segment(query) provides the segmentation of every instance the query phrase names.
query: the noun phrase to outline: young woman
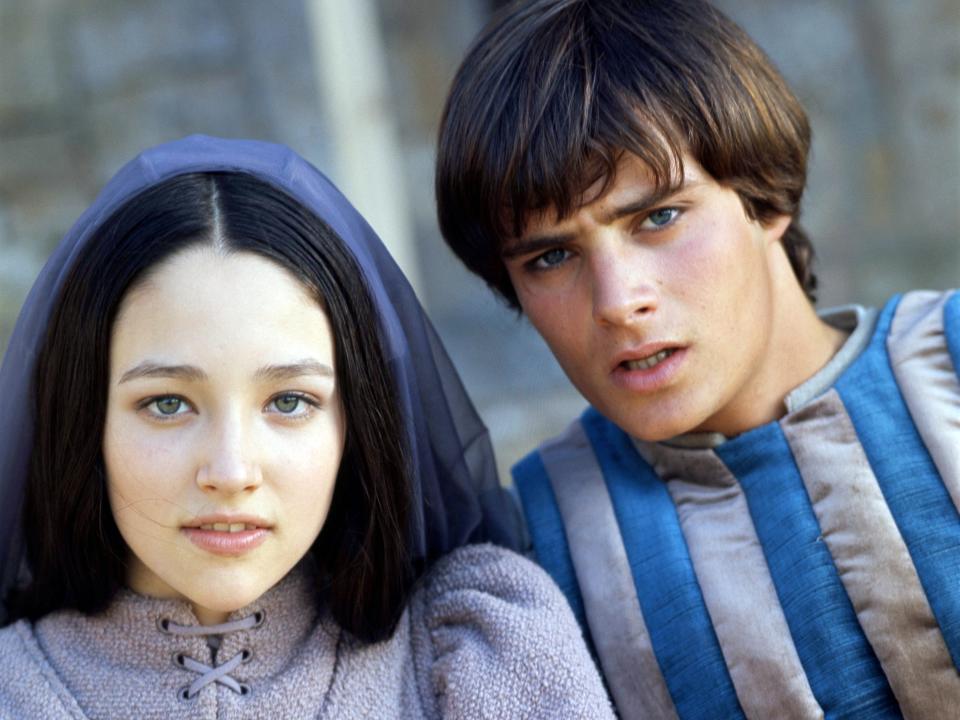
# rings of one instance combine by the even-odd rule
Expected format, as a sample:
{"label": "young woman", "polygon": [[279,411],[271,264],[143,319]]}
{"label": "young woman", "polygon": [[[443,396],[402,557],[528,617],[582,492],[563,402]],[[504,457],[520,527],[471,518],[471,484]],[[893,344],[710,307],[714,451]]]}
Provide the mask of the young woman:
{"label": "young woman", "polygon": [[489,442],[437,338],[405,280],[364,220],[320,173],[287,149],[263,143],[195,137],[149,150],[123,169],[79,221],[45,267],[24,307],[0,372],[0,556],[5,628],[0,633],[0,716],[21,718],[612,717],[607,698],[564,599],[539,568],[499,545],[522,546],[516,511],[497,484]]}

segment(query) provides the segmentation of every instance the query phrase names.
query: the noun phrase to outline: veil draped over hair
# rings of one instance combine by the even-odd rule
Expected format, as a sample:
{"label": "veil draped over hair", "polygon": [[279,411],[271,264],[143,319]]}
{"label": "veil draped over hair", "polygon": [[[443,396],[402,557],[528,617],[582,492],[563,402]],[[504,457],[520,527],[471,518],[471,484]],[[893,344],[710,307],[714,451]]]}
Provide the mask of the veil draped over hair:
{"label": "veil draped over hair", "polygon": [[[499,485],[490,439],[439,339],[405,277],[370,226],[324,175],[288,148],[271,143],[193,136],[144,151],[119,171],[63,239],[38,276],[21,311],[0,370],[0,602],[25,570],[21,516],[34,427],[32,387],[35,363],[59,290],[81,248],[95,230],[131,197],[173,176],[195,172],[238,172],[250,174],[281,189],[315,213],[337,233],[358,262],[378,311],[407,434],[412,474],[411,547],[414,561],[428,562],[465,543],[489,541],[517,549],[524,547],[525,533],[514,501]],[[0,624],[6,619],[6,608],[0,605]]]}

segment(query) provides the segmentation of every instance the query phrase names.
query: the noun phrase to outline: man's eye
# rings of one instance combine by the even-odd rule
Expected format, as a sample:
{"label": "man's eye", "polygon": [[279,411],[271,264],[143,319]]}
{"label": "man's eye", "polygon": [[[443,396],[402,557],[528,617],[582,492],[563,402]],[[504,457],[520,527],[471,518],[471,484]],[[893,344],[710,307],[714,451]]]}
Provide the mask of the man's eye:
{"label": "man's eye", "polygon": [[563,263],[570,255],[569,251],[560,248],[556,248],[548,251],[535,258],[533,266],[537,269],[549,269],[557,266]]}
{"label": "man's eye", "polygon": [[680,212],[677,208],[662,208],[650,212],[642,224],[643,229],[657,229],[665,227],[671,224],[679,216]]}

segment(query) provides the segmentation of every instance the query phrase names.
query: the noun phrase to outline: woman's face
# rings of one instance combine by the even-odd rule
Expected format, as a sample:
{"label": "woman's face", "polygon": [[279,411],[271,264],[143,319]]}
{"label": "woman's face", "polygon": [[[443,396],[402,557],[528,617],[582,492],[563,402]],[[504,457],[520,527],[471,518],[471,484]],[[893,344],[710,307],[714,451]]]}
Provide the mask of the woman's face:
{"label": "woman's face", "polygon": [[327,316],[299,282],[277,264],[251,253],[224,254],[204,245],[182,251],[160,265],[124,298],[112,334],[107,417],[103,446],[111,511],[131,552],[127,584],[141,594],[188,599],[203,624],[222,621],[228,613],[255,600],[278,581],[302,558],[323,528],[344,446],[345,420],[334,367],[334,342]]}

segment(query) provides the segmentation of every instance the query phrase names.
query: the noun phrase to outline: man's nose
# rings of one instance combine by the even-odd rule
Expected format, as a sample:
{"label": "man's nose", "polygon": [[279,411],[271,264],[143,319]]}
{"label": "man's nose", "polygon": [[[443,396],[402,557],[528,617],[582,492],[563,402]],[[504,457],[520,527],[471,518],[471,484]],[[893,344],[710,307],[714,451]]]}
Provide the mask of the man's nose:
{"label": "man's nose", "polygon": [[206,454],[197,471],[197,485],[206,492],[217,492],[232,494],[255,489],[262,483],[262,471],[256,457],[256,445],[248,423],[235,414],[232,416],[223,418],[212,424]]}
{"label": "man's nose", "polygon": [[656,310],[660,299],[656,281],[651,274],[651,259],[645,249],[625,240],[613,242],[596,254],[590,266],[593,296],[593,313],[595,321],[602,325],[629,325],[644,319]]}

